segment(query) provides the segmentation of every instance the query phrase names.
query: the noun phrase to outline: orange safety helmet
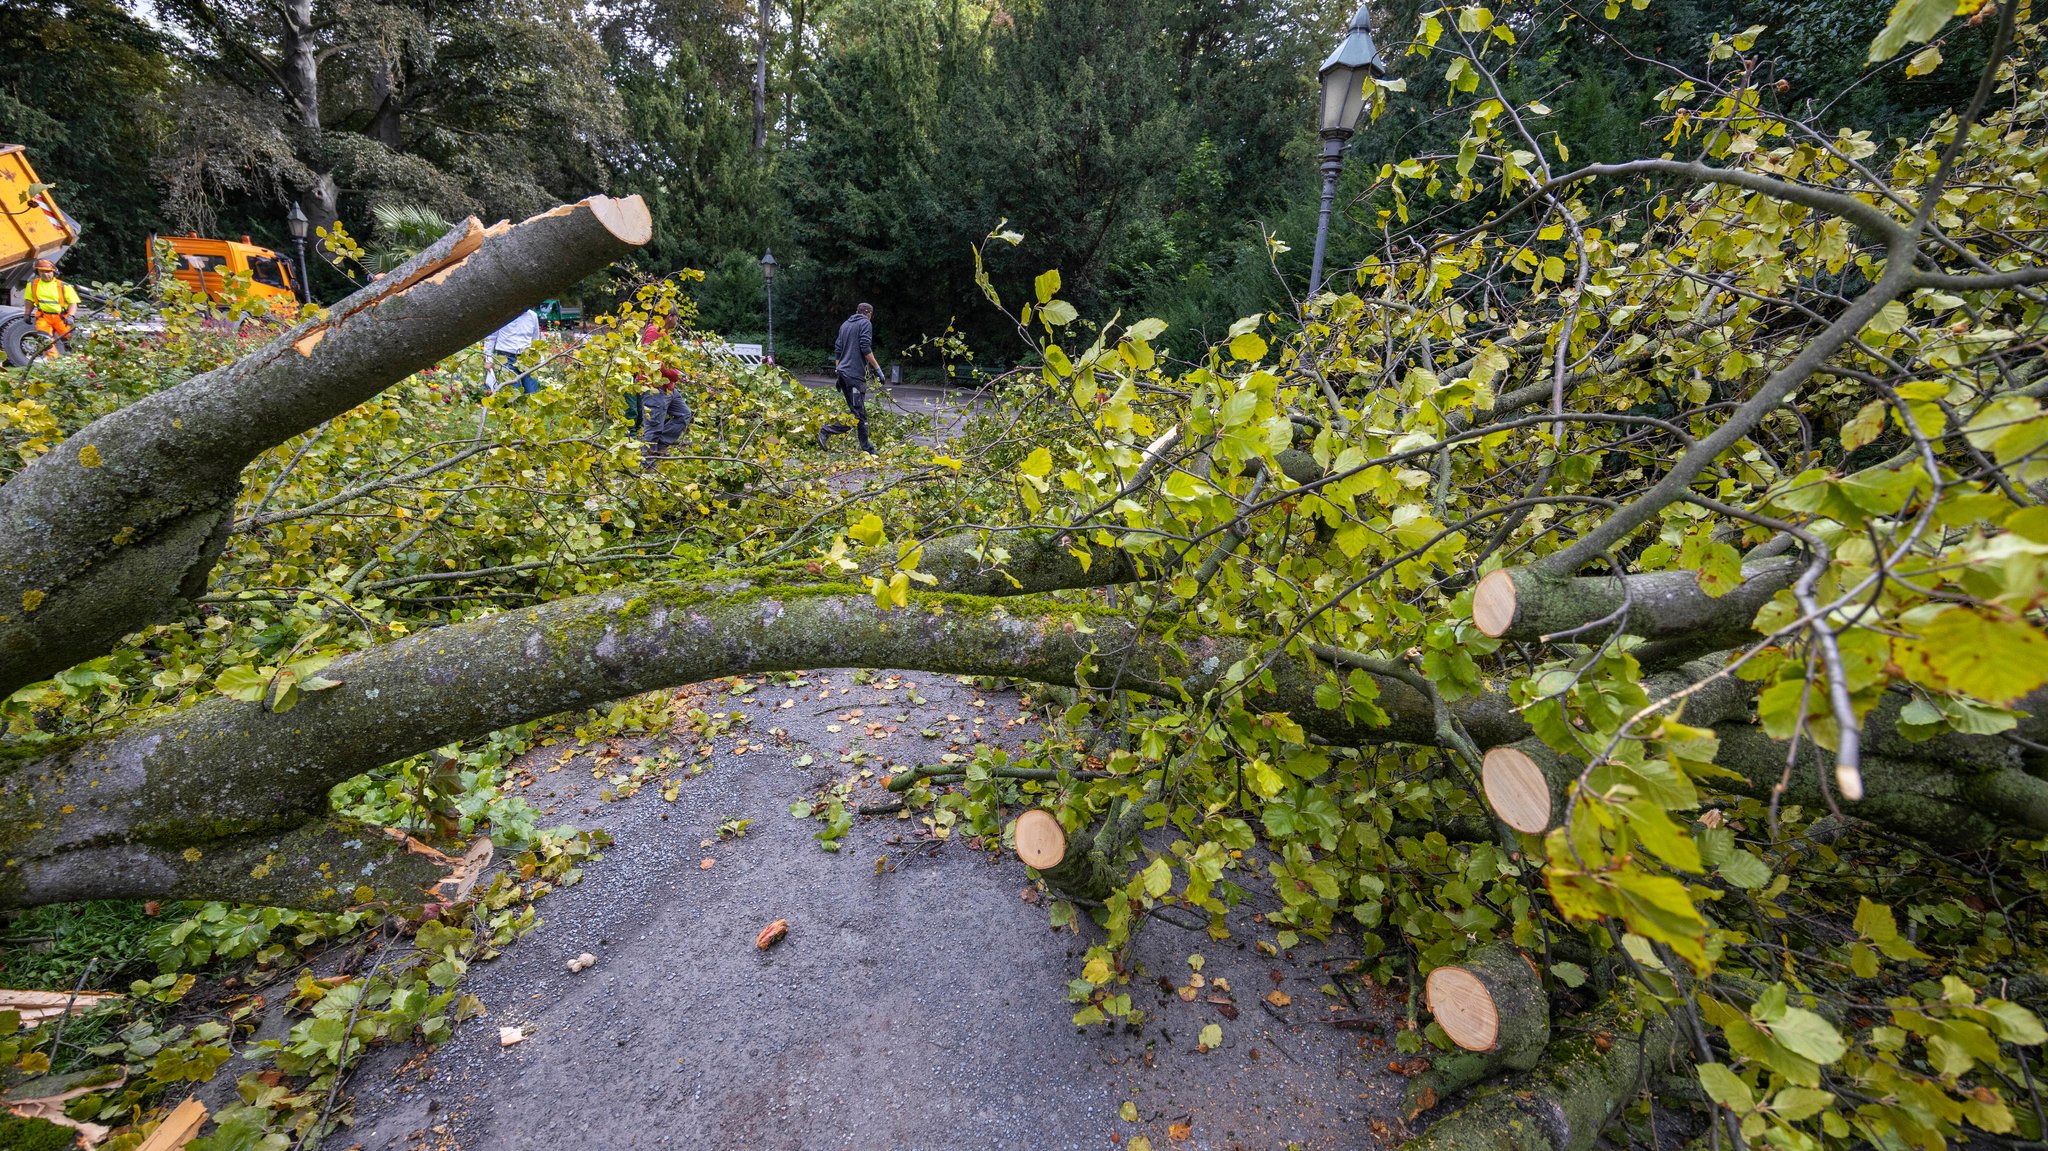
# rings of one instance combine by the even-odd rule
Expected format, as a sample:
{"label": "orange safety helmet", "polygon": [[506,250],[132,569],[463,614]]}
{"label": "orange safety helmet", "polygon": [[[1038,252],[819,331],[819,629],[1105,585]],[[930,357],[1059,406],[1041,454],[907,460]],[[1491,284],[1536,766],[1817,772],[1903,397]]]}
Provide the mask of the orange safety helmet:
{"label": "orange safety helmet", "polygon": [[37,272],[54,272],[56,267],[50,259],[37,259],[33,268]]}

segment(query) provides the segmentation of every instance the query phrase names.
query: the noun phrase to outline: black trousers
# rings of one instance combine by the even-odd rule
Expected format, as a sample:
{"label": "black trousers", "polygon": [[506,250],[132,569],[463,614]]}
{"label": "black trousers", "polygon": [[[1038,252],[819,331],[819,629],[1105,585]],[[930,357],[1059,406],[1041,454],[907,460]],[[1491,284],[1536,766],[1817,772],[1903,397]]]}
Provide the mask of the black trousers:
{"label": "black trousers", "polygon": [[851,426],[841,423],[826,424],[820,431],[826,437],[854,430],[858,430],[858,443],[863,450],[872,451],[873,447],[869,436],[866,397],[865,377],[861,376],[850,376],[842,371],[836,373],[836,385],[856,422]]}

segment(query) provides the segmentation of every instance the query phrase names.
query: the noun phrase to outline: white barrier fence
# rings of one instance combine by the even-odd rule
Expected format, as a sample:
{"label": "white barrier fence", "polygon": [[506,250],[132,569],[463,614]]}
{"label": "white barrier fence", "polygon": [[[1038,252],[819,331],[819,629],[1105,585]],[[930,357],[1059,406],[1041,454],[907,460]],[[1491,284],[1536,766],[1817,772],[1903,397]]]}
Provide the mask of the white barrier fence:
{"label": "white barrier fence", "polygon": [[693,346],[701,349],[712,356],[733,359],[745,364],[758,365],[766,361],[764,345],[756,343],[746,343],[736,344],[719,341],[700,340],[693,342]]}

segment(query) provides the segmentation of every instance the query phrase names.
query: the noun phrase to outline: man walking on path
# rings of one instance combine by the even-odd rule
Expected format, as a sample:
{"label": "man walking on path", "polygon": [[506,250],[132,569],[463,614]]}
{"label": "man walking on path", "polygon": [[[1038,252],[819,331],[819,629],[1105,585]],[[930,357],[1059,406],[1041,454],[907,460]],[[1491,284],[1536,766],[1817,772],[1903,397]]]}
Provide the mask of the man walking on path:
{"label": "man walking on path", "polygon": [[52,337],[52,354],[69,352],[67,338],[72,331],[79,300],[75,288],[57,278],[54,264],[48,258],[35,261],[35,274],[26,287],[26,304],[37,329]]}
{"label": "man walking on path", "polygon": [[[487,360],[502,360],[505,371],[516,374],[515,378],[501,387],[508,389],[516,389],[525,394],[534,394],[540,390],[540,384],[530,373],[518,370],[518,360],[539,337],[540,327],[538,316],[532,309],[526,309],[504,326],[486,338],[484,344]],[[492,363],[491,370],[495,373],[496,365]]]}
{"label": "man walking on path", "polygon": [[877,452],[869,437],[867,416],[865,379],[867,368],[872,367],[877,379],[881,376],[881,367],[872,352],[873,334],[871,320],[873,309],[869,303],[860,303],[853,314],[840,327],[835,344],[836,384],[856,422],[853,427],[839,423],[826,424],[818,433],[820,449],[829,449],[830,436],[857,429],[859,448],[871,454]]}

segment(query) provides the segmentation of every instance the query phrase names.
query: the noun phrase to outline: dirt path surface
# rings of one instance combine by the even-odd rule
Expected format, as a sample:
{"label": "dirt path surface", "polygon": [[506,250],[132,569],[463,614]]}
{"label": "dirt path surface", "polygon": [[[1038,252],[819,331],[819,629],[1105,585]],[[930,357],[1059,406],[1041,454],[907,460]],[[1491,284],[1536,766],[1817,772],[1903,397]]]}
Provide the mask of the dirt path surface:
{"label": "dirt path surface", "polygon": [[[1064,990],[1097,930],[1055,931],[1015,857],[937,836],[922,814],[857,817],[832,855],[814,837],[822,824],[790,815],[788,806],[854,774],[1029,737],[1036,728],[1014,691],[983,691],[941,675],[834,671],[695,689],[695,707],[745,717],[702,757],[700,738],[687,731],[564,757],[569,745],[540,748],[522,760],[531,800],[558,820],[608,828],[618,840],[575,884],[540,901],[541,926],[463,982],[487,1007],[428,1058],[390,1049],[368,1059],[355,1080],[357,1128],[332,1143],[372,1151],[664,1148],[951,1148],[1228,1149],[1376,1147],[1393,1120],[1401,1079],[1388,1070],[1401,1002],[1352,987],[1355,1003],[1327,988],[1350,946],[1342,941],[1269,955],[1253,944],[1272,935],[1251,918],[1272,897],[1255,889],[1232,919],[1232,940],[1154,921],[1135,945],[1141,974],[1128,989],[1148,1016],[1141,1028],[1075,1030]],[[675,763],[626,799],[600,798],[637,755],[643,764]],[[776,918],[789,921],[787,940],[763,953],[755,935]],[[1223,1029],[1220,1049],[1197,1051],[1199,1031],[1212,1022]],[[718,837],[721,823],[750,819],[744,838]],[[852,793],[857,805],[887,798],[873,783]],[[571,973],[566,962],[586,950],[596,965]],[[527,1036],[503,1048],[501,1027]]]}

